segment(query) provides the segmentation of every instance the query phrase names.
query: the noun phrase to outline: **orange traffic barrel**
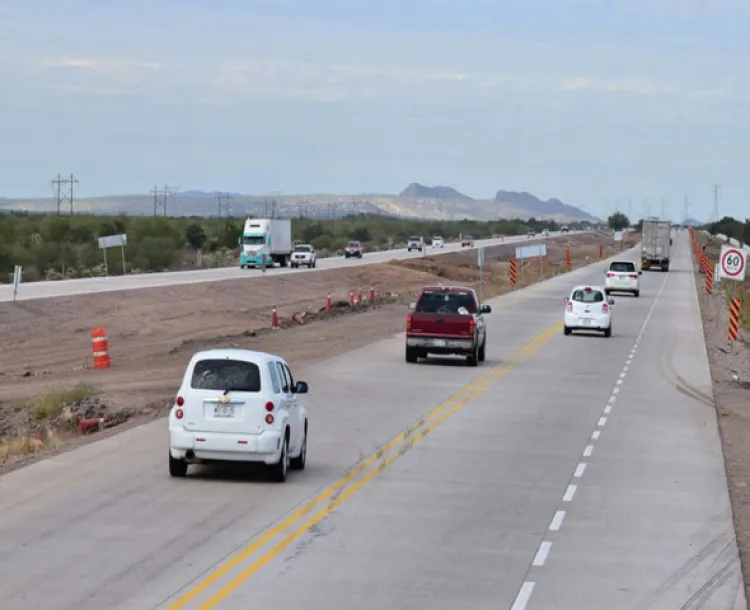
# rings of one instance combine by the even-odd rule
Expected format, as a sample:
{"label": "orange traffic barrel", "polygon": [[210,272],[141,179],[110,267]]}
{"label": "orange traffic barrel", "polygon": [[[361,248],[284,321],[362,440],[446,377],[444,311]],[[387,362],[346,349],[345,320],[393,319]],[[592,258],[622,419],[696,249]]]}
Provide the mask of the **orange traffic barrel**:
{"label": "orange traffic barrel", "polygon": [[97,327],[92,330],[93,369],[105,369],[110,367],[111,363],[108,348],[108,340],[105,327]]}

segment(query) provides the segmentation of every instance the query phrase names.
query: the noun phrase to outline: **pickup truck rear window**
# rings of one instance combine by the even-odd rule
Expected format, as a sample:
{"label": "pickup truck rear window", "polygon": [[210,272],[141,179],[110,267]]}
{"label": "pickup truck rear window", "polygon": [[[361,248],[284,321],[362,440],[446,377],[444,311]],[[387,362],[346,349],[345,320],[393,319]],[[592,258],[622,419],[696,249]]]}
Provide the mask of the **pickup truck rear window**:
{"label": "pickup truck rear window", "polygon": [[631,262],[613,262],[610,266],[610,271],[614,272],[618,272],[631,273],[636,271],[635,265]]}
{"label": "pickup truck rear window", "polygon": [[477,309],[474,298],[471,294],[467,293],[444,291],[424,291],[416,306],[415,313],[449,314],[460,315],[469,315],[477,313]]}
{"label": "pickup truck rear window", "polygon": [[604,301],[604,295],[599,290],[592,291],[577,290],[573,292],[572,299],[574,301],[586,303],[596,303]]}
{"label": "pickup truck rear window", "polygon": [[217,359],[205,359],[197,362],[194,367],[191,380],[191,388],[205,390],[251,392],[260,392],[261,388],[260,373],[259,367],[253,363],[239,360]]}

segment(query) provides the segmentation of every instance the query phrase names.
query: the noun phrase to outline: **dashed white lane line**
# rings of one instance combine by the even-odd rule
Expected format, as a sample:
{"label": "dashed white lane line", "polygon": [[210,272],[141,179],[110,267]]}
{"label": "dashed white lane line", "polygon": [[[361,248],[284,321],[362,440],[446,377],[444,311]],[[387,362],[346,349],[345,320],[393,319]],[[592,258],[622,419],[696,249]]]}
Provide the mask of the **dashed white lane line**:
{"label": "dashed white lane line", "polygon": [[554,531],[559,530],[565,516],[565,511],[558,510],[555,514],[549,526],[549,530]]}
{"label": "dashed white lane line", "polygon": [[573,484],[569,484],[564,495],[563,496],[563,502],[571,502],[577,489],[577,485]]}
{"label": "dashed white lane line", "polygon": [[550,550],[552,543],[548,541],[542,542],[532,563],[533,566],[538,567],[543,566],[546,560]]}
{"label": "dashed white lane line", "polygon": [[[666,276],[648,312],[634,343],[624,366],[618,378],[601,416],[598,421],[597,428],[601,428],[606,425],[607,419],[604,415],[611,413],[613,405],[616,401],[618,394],[631,365],[644,332],[663,291],[669,276]],[[524,581],[510,610],[525,610],[536,583],[532,581]],[[552,542],[545,540],[540,545],[532,562],[532,567],[543,567],[552,547]],[[565,511],[557,510],[548,529],[555,532],[560,529],[565,515]],[[568,503],[572,501],[577,489],[577,485],[569,483],[561,501]],[[586,462],[579,462],[572,477],[580,480],[584,473],[586,468]],[[583,457],[590,457],[595,446],[589,443],[583,451]],[[591,435],[591,441],[599,440],[601,431],[596,428]]]}

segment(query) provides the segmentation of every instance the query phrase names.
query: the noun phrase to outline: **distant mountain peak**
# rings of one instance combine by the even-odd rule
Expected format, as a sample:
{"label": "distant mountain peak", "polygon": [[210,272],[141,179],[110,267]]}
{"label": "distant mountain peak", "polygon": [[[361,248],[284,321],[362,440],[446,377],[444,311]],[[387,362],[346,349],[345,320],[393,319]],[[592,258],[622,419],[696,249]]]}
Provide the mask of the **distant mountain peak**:
{"label": "distant mountain peak", "polygon": [[556,198],[551,198],[545,201],[541,200],[532,194],[527,192],[517,192],[500,190],[496,193],[495,200],[501,203],[508,204],[525,210],[533,216],[565,215],[582,220],[594,220],[595,217],[571,205],[567,204]]}
{"label": "distant mountain peak", "polygon": [[400,197],[409,198],[455,199],[472,200],[472,198],[462,193],[451,187],[445,186],[426,186],[415,182],[408,185],[399,195]]}

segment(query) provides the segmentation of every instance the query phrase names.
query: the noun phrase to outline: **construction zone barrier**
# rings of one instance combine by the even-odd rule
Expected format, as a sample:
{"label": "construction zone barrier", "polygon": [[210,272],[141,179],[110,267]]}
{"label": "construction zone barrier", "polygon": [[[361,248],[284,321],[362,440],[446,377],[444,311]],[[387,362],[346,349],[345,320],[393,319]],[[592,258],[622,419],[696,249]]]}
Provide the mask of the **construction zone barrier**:
{"label": "construction zone barrier", "polygon": [[110,368],[111,362],[108,347],[108,339],[105,327],[95,327],[92,332],[93,369],[105,369]]}
{"label": "construction zone barrier", "polygon": [[326,304],[325,308],[327,313],[331,313],[332,309],[332,304],[331,295],[329,292],[327,295]]}
{"label": "construction zone barrier", "polygon": [[510,259],[509,273],[509,277],[511,285],[515,286],[517,282],[517,261],[514,257]]}
{"label": "construction zone barrier", "polygon": [[376,296],[375,294],[375,290],[373,286],[370,286],[369,291],[369,302],[374,305]]}
{"label": "construction zone barrier", "polygon": [[711,269],[709,264],[705,270],[705,283],[706,291],[707,295],[711,295],[713,291],[713,269]]}
{"label": "construction zone barrier", "polygon": [[735,297],[730,301],[729,312],[728,339],[732,343],[737,340],[739,333],[739,326],[741,306],[741,302],[739,298]]}
{"label": "construction zone barrier", "polygon": [[572,260],[571,251],[570,249],[566,249],[566,262],[567,270],[571,272],[572,266]]}
{"label": "construction zone barrier", "polygon": [[272,311],[271,329],[276,330],[280,329],[278,314],[276,306],[273,306]]}
{"label": "construction zone barrier", "polygon": [[599,249],[599,255],[601,261],[604,257],[604,246],[600,244]]}

